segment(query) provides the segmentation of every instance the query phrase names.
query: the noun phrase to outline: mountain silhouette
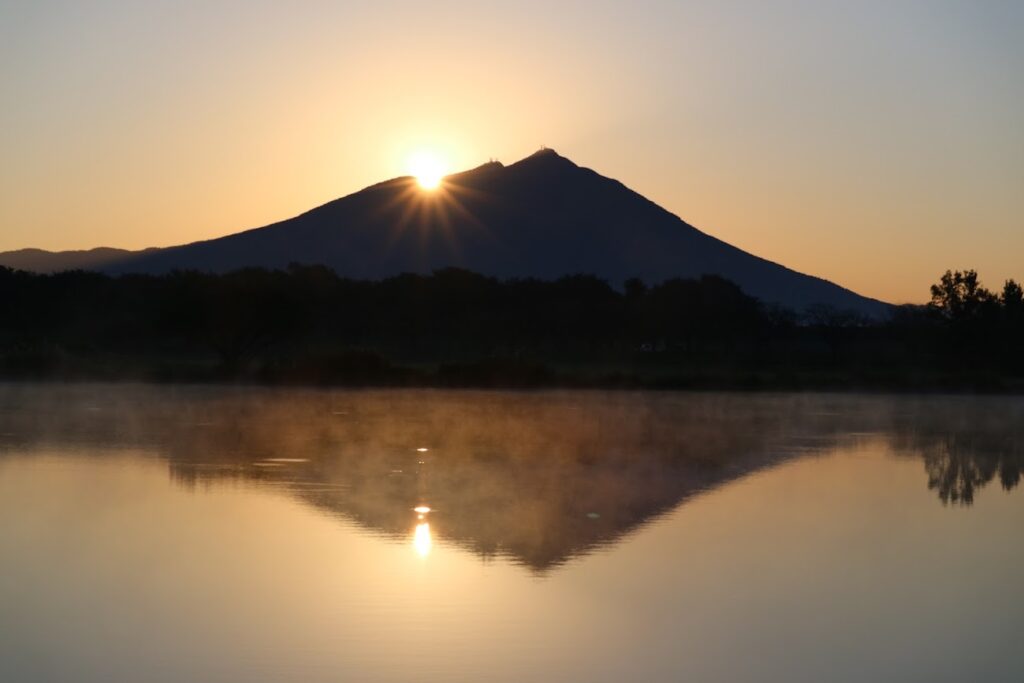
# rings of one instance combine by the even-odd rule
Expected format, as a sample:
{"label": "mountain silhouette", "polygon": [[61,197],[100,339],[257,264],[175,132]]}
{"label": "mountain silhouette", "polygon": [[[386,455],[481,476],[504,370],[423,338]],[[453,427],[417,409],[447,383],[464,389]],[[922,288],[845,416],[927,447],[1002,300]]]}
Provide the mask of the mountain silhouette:
{"label": "mountain silhouette", "polygon": [[[702,232],[617,181],[577,165],[547,148],[509,166],[496,162],[446,177],[440,189],[424,191],[411,176],[388,180],[278,223],[214,239],[163,249],[126,253],[87,264],[80,259],[68,267],[89,268],[112,273],[163,273],[180,268],[222,272],[246,267],[286,268],[290,263],[324,264],[351,278],[377,279],[405,272],[428,273],[451,265],[502,278],[525,277],[552,279],[571,274],[593,274],[617,287],[633,276],[652,284],[673,278],[717,274],[735,282],[746,292],[765,301],[801,310],[816,303],[881,317],[889,306],[816,277],[802,274],[743,251]],[[36,270],[54,270],[60,254],[50,254],[35,267],[23,257],[17,267]],[[15,265],[7,254],[0,254],[0,264]]]}
{"label": "mountain silhouette", "polygon": [[0,265],[15,269],[45,273],[49,273],[73,270],[97,270],[139,255],[160,250],[156,248],[134,251],[105,247],[99,247],[87,250],[53,251],[31,248],[0,253]]}

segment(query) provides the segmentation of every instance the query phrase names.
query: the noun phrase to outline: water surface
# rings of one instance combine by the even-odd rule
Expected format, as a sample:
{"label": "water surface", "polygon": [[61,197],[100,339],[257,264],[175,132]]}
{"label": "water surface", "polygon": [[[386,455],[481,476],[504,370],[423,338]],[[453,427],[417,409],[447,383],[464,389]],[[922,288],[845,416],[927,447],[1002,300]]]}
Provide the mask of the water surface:
{"label": "water surface", "polygon": [[1018,646],[1024,630],[1024,498],[1017,491],[1024,456],[1024,400],[1009,398],[555,392],[326,391],[85,385],[7,385],[0,395],[0,681],[24,681],[706,681],[1021,680]]}

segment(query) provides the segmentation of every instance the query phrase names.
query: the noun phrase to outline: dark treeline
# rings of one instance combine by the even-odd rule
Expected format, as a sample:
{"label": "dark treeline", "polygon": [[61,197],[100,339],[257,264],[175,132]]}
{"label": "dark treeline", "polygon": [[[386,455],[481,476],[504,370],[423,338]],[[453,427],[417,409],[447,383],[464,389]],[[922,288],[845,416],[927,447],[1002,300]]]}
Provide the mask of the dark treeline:
{"label": "dark treeline", "polygon": [[868,320],[854,313],[818,306],[801,314],[763,305],[723,278],[675,279],[650,288],[638,280],[627,281],[621,291],[592,276],[572,276],[553,281],[523,279],[502,281],[459,269],[446,269],[427,276],[407,274],[379,281],[354,281],[319,266],[294,266],[285,271],[246,269],[222,275],[193,272],[112,277],[81,271],[42,275],[0,268],[0,377],[197,380],[231,379],[273,382],[373,384],[586,385],[798,388],[802,387],[1017,390],[1024,384],[1024,300],[1020,286],[1010,280],[999,294],[984,289],[973,271],[948,273],[932,289],[930,305],[897,307],[889,320]]}

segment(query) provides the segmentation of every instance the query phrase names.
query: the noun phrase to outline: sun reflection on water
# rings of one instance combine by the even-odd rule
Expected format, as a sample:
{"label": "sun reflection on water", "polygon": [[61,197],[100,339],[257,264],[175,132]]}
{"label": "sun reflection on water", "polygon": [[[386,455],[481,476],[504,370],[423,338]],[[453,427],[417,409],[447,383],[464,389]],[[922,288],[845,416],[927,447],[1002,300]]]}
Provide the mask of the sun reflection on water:
{"label": "sun reflection on water", "polygon": [[413,540],[413,545],[416,551],[421,557],[425,557],[430,553],[432,546],[432,540],[429,522],[421,522],[416,525]]}

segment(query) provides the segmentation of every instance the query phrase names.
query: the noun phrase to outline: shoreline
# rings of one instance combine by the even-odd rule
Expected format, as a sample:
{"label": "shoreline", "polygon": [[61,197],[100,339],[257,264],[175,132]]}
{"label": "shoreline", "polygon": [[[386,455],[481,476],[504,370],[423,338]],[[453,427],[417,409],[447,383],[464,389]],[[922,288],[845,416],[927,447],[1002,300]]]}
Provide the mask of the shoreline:
{"label": "shoreline", "polygon": [[1024,396],[1024,379],[1014,377],[933,375],[915,378],[887,378],[841,377],[810,373],[787,373],[783,376],[766,373],[719,375],[668,375],[656,378],[614,373],[596,376],[584,376],[554,372],[542,376],[478,376],[454,375],[397,367],[398,372],[387,376],[351,378],[336,377],[269,377],[256,374],[190,373],[171,375],[158,372],[128,372],[0,373],[0,385],[56,384],[135,384],[155,386],[198,386],[264,389],[326,389],[404,390],[409,389],[440,390],[681,392],[708,393],[721,392],[759,394],[782,393],[816,393],[898,395],[945,395]]}

